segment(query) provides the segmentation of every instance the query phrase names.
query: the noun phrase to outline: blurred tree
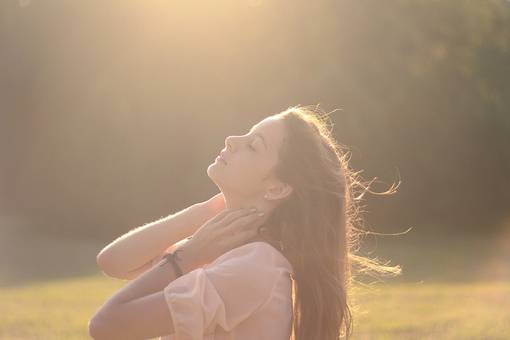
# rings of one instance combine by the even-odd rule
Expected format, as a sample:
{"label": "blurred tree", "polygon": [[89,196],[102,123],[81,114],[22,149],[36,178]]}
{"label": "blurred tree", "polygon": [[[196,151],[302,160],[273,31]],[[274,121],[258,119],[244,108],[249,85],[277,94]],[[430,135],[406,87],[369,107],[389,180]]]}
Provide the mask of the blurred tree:
{"label": "blurred tree", "polygon": [[245,133],[257,120],[296,104],[320,104],[325,111],[342,108],[333,115],[337,140],[353,148],[352,167],[365,170],[366,180],[376,176],[388,184],[395,180],[397,168],[403,181],[395,198],[370,199],[368,222],[379,231],[401,231],[411,226],[443,230],[495,230],[508,215],[510,159],[510,6],[508,1],[374,1],[310,1],[279,2],[183,1],[65,2],[53,0],[42,2],[3,1],[0,5],[0,116],[2,196],[1,214],[30,216],[41,229],[84,236],[110,237],[208,197],[217,190],[205,172],[229,134]]}

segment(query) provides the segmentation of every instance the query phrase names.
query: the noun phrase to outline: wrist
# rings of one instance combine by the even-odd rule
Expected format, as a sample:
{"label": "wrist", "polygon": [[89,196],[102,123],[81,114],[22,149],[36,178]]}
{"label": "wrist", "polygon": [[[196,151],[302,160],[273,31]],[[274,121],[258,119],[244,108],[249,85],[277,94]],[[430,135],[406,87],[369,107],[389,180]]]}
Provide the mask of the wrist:
{"label": "wrist", "polygon": [[201,266],[194,258],[194,253],[192,252],[190,247],[183,244],[182,246],[178,247],[175,251],[176,256],[175,259],[181,270],[183,275],[194,270]]}

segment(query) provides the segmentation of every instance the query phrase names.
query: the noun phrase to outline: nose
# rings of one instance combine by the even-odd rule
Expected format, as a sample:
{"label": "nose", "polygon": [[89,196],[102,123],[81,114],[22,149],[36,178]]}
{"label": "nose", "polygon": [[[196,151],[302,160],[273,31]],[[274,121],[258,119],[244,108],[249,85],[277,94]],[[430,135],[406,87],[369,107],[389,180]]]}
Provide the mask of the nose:
{"label": "nose", "polygon": [[232,136],[228,136],[225,140],[225,144],[226,150],[231,152],[236,150],[237,145],[236,147],[236,143],[244,138],[244,136],[230,135]]}
{"label": "nose", "polygon": [[228,136],[225,140],[225,146],[227,151],[231,151],[233,149],[232,146],[233,146],[232,139],[233,137],[232,136]]}

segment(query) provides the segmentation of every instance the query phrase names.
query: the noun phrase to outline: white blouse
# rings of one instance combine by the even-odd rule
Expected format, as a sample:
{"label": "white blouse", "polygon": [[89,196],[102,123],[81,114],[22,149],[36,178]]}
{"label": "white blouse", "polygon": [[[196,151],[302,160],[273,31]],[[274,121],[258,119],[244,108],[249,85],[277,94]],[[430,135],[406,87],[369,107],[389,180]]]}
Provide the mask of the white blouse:
{"label": "white blouse", "polygon": [[292,283],[290,275],[293,271],[292,266],[282,253],[271,245],[262,241],[255,241],[233,249],[223,254],[212,262],[202,267],[189,272],[171,282],[164,289],[165,298],[173,320],[175,332],[158,339],[162,340],[289,340],[291,334],[292,318]]}

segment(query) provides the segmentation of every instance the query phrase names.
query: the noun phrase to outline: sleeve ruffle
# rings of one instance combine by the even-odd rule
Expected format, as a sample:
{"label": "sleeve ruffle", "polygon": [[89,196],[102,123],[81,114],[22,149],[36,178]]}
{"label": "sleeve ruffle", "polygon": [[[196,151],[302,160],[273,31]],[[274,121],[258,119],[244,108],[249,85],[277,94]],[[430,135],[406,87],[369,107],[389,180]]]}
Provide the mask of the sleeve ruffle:
{"label": "sleeve ruffle", "polygon": [[215,262],[213,266],[198,268],[176,279],[164,288],[164,295],[174,323],[175,334],[176,340],[201,340],[205,334],[213,334],[216,327],[220,326],[226,331],[231,331],[234,327],[247,318],[268,301],[279,275],[278,269],[272,265],[272,253],[258,251],[256,247],[242,253],[232,252],[231,256],[223,257],[221,261]]}

